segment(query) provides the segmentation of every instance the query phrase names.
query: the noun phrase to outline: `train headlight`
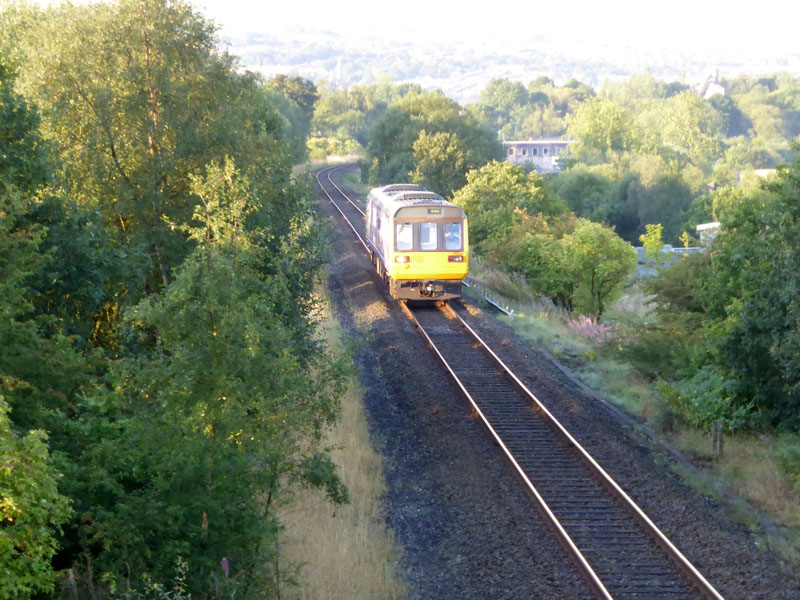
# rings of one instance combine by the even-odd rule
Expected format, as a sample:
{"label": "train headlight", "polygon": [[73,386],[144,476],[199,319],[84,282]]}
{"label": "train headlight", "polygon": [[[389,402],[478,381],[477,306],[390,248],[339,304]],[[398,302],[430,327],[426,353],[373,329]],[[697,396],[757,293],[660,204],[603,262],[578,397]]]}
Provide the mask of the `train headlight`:
{"label": "train headlight", "polygon": [[398,255],[396,256],[395,257],[395,262],[398,263],[409,263],[410,261],[410,256]]}
{"label": "train headlight", "polygon": [[453,263],[459,263],[464,261],[464,257],[461,255],[452,255],[448,256],[448,262]]}

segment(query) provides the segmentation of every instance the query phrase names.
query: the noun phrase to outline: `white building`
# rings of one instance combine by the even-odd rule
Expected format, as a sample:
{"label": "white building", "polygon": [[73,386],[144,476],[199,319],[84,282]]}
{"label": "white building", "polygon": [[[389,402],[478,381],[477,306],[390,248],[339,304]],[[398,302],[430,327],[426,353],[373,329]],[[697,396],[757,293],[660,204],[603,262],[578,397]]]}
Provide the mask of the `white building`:
{"label": "white building", "polygon": [[696,230],[701,243],[703,246],[707,246],[714,238],[720,230],[720,222],[711,222],[697,225]]}
{"label": "white building", "polygon": [[550,173],[560,170],[559,159],[569,155],[569,145],[575,144],[575,141],[555,138],[543,139],[531,139],[527,141],[504,141],[503,145],[506,153],[506,161],[516,164],[531,164],[539,173]]}

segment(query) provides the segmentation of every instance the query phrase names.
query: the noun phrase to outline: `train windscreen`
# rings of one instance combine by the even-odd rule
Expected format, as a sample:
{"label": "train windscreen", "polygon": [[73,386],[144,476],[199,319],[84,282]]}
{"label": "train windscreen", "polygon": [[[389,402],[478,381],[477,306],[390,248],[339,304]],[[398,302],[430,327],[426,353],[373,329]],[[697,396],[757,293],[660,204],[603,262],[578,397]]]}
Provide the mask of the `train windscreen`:
{"label": "train windscreen", "polygon": [[422,250],[436,250],[438,245],[437,223],[426,223],[424,222],[420,224],[420,246]]}
{"label": "train windscreen", "polygon": [[460,223],[449,223],[445,225],[445,249],[453,251],[460,250],[462,247],[462,229]]}
{"label": "train windscreen", "polygon": [[412,223],[396,223],[396,249],[399,251],[407,251],[413,249],[413,227]]}

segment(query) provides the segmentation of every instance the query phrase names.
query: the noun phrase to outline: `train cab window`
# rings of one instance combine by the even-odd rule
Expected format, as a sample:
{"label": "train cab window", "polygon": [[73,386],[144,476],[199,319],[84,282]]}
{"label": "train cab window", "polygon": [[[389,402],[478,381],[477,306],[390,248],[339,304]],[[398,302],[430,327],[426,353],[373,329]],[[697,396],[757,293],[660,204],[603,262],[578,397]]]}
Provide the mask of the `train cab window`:
{"label": "train cab window", "polygon": [[413,249],[413,227],[412,223],[396,223],[396,249],[400,251],[407,251]]}
{"label": "train cab window", "polygon": [[449,223],[445,225],[445,250],[460,250],[462,247],[462,227],[460,223]]}
{"label": "train cab window", "polygon": [[420,224],[420,248],[423,250],[436,250],[438,245],[437,223],[423,223]]}

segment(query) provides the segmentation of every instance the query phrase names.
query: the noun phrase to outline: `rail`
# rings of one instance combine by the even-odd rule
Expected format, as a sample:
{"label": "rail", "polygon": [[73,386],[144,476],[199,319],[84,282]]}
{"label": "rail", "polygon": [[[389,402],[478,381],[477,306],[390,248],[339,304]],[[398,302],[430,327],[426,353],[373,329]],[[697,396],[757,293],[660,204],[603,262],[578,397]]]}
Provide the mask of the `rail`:
{"label": "rail", "polygon": [[[449,320],[457,322],[520,393],[532,403],[536,411],[563,440],[577,452],[583,463],[591,470],[595,477],[632,516],[689,580],[706,600],[725,600],[626,493],[591,456],[471,327],[447,304],[442,303],[439,308],[446,313]],[[602,581],[532,482],[522,467],[467,387],[451,366],[426,330],[406,304],[400,301],[400,307],[412,321],[490,433],[528,489],[544,516],[551,524],[565,548],[572,557],[599,598],[609,600],[613,598]],[[364,213],[332,179],[330,175],[342,166],[321,169],[317,174],[317,183],[364,247],[369,250],[364,240],[325,187],[320,178],[325,177],[341,196],[363,215]]]}

